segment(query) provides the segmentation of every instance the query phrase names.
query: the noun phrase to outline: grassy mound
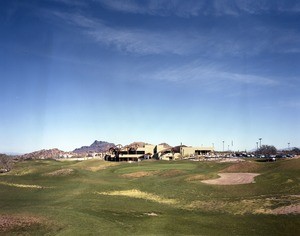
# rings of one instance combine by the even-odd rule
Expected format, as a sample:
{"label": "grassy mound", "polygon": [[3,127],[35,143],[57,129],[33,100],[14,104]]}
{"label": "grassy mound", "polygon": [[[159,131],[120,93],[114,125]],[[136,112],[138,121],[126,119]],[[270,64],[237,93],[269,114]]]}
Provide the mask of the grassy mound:
{"label": "grassy mound", "polygon": [[75,172],[74,171],[73,169],[61,169],[59,170],[54,171],[44,174],[46,176],[65,176],[70,175]]}
{"label": "grassy mound", "polygon": [[122,177],[127,178],[140,178],[150,176],[152,176],[160,172],[154,171],[139,171],[137,172],[130,173],[126,174],[123,174]]}
{"label": "grassy mound", "polygon": [[228,173],[237,172],[244,172],[255,173],[261,170],[262,170],[263,166],[262,163],[260,163],[252,161],[246,161],[242,162],[239,162],[235,164],[229,166],[222,170],[220,171],[223,172],[230,172]]}

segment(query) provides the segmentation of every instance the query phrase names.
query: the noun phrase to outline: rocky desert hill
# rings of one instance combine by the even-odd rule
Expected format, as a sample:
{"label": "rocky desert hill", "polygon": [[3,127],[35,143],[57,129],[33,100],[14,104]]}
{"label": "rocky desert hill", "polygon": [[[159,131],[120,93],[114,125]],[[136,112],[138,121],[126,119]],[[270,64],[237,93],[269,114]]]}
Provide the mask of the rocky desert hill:
{"label": "rocky desert hill", "polygon": [[51,159],[63,157],[68,156],[68,155],[71,156],[72,154],[68,152],[65,152],[56,148],[52,149],[45,150],[47,149],[45,149],[29,153],[19,156],[20,158],[25,159]]}
{"label": "rocky desert hill", "polygon": [[165,147],[166,148],[170,148],[173,147],[168,144],[166,143],[161,143],[158,145],[161,145]]}
{"label": "rocky desert hill", "polygon": [[124,146],[127,147],[127,146],[130,147],[143,147],[147,144],[149,144],[144,142],[138,141],[131,143],[127,145]]}
{"label": "rocky desert hill", "polygon": [[82,146],[81,148],[77,148],[72,152],[79,154],[87,153],[92,152],[104,152],[108,151],[111,147],[115,147],[115,145],[114,143],[110,143],[105,141],[99,141],[95,140],[90,146]]}

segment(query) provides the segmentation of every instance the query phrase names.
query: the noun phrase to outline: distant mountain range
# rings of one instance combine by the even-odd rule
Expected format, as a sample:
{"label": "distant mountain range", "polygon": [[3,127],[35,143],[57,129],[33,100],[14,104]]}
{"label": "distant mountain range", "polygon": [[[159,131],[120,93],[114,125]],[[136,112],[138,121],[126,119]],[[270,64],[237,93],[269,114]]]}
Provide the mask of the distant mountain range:
{"label": "distant mountain range", "polygon": [[[17,157],[24,159],[52,159],[66,157],[78,156],[85,155],[89,153],[97,153],[106,152],[112,147],[116,147],[115,143],[111,143],[104,141],[100,141],[96,140],[89,146],[83,146],[79,148],[77,148],[71,152],[65,152],[56,148],[47,150],[45,149],[25,154],[21,155],[17,155]],[[142,142],[134,142],[130,144],[125,146],[142,147],[148,143]],[[166,143],[162,143],[159,145],[163,145],[166,148],[172,147]]]}
{"label": "distant mountain range", "polygon": [[[81,148],[77,148],[72,152],[78,154],[82,154],[100,152],[104,152],[108,151],[111,147],[114,147],[119,146],[112,143],[111,143],[104,141],[99,141],[95,140],[90,146],[82,146]],[[133,143],[123,146],[125,147],[129,147],[127,146],[134,147],[144,147],[144,146],[149,143],[141,142],[133,142]],[[166,148],[171,147],[171,146],[166,143],[162,143],[159,145],[162,145],[166,147]]]}
{"label": "distant mountain range", "polygon": [[94,152],[104,152],[108,151],[111,147],[115,147],[115,145],[114,143],[110,143],[105,141],[99,141],[95,140],[90,146],[82,146],[81,148],[77,148],[72,152],[79,154]]}
{"label": "distant mountain range", "polygon": [[[83,146],[72,151],[68,152],[63,151],[56,148],[47,150],[45,149],[25,154],[15,153],[9,152],[11,153],[4,153],[7,155],[14,157],[22,158],[27,159],[40,159],[57,158],[66,157],[64,158],[75,156],[80,156],[85,155],[89,153],[101,153],[106,152],[112,147],[114,147],[119,146],[112,143],[111,143],[104,141],[100,141],[96,140],[89,146]],[[147,143],[138,141],[124,146],[125,147],[144,147]],[[299,149],[299,147],[291,147],[289,148],[285,148],[277,149],[279,152],[284,151],[282,152],[295,149]],[[171,148],[173,147],[166,143],[161,143],[158,145],[163,145],[167,150],[167,148]],[[254,152],[257,150],[255,149],[251,149],[253,150],[248,150],[248,152]],[[179,146],[175,147],[172,148],[178,148]]]}

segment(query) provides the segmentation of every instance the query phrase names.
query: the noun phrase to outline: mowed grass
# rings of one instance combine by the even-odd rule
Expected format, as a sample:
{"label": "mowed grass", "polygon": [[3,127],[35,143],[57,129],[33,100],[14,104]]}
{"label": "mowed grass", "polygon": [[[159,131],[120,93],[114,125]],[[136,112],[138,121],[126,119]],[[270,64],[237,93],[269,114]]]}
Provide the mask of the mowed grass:
{"label": "mowed grass", "polygon": [[[11,235],[165,235],[300,235],[300,226],[299,213],[281,214],[280,209],[293,206],[300,206],[300,159],[293,159],[274,162],[252,162],[230,163],[179,161],[147,161],[136,163],[115,163],[96,160],[77,162],[62,162],[50,160],[28,161],[17,163],[10,173],[0,175],[0,234]],[[255,183],[240,185],[210,185],[200,182],[205,179],[217,178],[217,174],[225,172],[248,172],[261,174],[255,178]],[[16,224],[4,222],[10,218],[22,223]],[[26,218],[34,220],[30,223]]]}

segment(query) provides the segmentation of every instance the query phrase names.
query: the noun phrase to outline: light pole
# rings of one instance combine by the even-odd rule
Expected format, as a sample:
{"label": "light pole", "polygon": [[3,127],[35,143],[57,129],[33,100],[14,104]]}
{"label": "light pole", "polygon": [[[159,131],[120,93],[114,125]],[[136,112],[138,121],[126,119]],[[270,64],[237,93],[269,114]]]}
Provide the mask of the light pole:
{"label": "light pole", "polygon": [[261,142],[262,138],[259,138],[260,144],[260,149],[261,147]]}
{"label": "light pole", "polygon": [[288,144],[288,150],[290,150],[290,141]]}
{"label": "light pole", "polygon": [[224,140],[222,141],[223,143],[223,153],[224,151]]}
{"label": "light pole", "polygon": [[256,142],[257,150],[258,152],[258,141]]}

